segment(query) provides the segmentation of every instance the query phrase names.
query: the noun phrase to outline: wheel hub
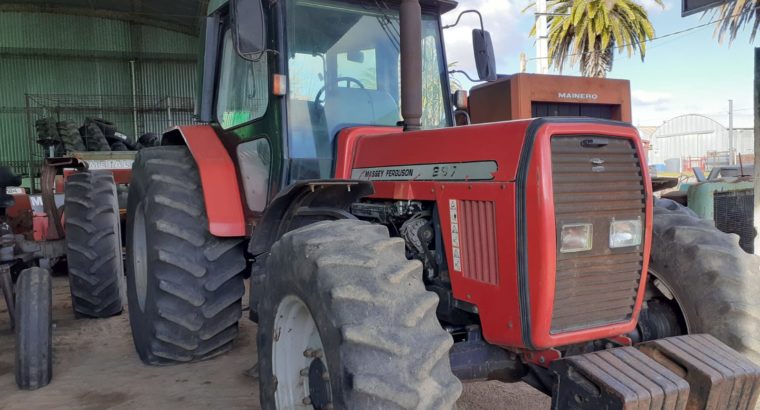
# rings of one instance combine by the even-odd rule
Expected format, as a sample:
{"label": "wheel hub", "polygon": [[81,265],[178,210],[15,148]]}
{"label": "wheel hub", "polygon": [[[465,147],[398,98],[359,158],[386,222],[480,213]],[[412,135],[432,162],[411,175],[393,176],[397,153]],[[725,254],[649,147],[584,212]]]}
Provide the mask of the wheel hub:
{"label": "wheel hub", "polygon": [[275,394],[275,408],[280,409],[305,409],[328,410],[332,409],[332,401],[329,368],[324,352],[323,344],[315,322],[306,304],[298,296],[289,295],[282,299],[276,311],[272,343],[272,368],[273,376],[276,381]]}

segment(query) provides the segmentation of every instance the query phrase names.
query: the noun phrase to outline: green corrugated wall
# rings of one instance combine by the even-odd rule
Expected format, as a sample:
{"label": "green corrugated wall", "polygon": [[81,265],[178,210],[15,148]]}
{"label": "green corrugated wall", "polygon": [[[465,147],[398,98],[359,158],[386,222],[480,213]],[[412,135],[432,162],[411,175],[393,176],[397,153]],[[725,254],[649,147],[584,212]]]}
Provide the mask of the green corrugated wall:
{"label": "green corrugated wall", "polygon": [[[63,94],[97,96],[120,96],[104,98],[110,105],[123,100],[127,108],[118,112],[95,112],[83,110],[72,110],[63,112],[60,119],[71,119],[81,123],[85,115],[102,115],[116,122],[122,132],[133,135],[133,115],[131,111],[132,82],[130,60],[135,60],[136,94],[146,96],[173,97],[173,105],[191,105],[195,94],[197,37],[181,33],[119,20],[63,14],[17,12],[0,12],[0,164],[22,164],[32,159],[39,159],[41,151],[34,143],[30,153],[29,139],[34,136],[27,117],[25,94]],[[168,125],[168,114],[158,101],[156,111],[138,113],[138,134],[145,132],[159,132]],[[187,123],[192,120],[189,111],[176,110],[172,114],[173,123]],[[39,101],[33,100],[31,114],[32,120],[51,113],[40,107]],[[20,166],[16,171],[26,171]]]}

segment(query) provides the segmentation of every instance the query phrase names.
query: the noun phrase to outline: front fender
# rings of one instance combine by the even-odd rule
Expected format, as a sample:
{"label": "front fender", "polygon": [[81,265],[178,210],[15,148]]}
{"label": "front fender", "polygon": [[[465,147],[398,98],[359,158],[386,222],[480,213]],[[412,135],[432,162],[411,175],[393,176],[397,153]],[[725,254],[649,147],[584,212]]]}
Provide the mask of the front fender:
{"label": "front fender", "polygon": [[279,193],[270,204],[253,232],[248,251],[255,256],[268,252],[272,245],[276,241],[285,233],[289,231],[318,220],[337,219],[352,217],[348,212],[352,203],[374,193],[373,185],[366,181],[338,180],[309,180],[293,183]]}

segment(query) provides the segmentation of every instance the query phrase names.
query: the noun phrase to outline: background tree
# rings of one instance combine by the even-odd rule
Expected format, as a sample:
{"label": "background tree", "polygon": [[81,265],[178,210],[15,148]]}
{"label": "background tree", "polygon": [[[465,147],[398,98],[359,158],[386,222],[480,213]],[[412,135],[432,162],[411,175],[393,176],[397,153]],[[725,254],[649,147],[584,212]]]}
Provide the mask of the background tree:
{"label": "background tree", "polygon": [[752,24],[752,29],[750,38],[750,42],[754,42],[760,23],[760,3],[756,0],[730,0],[725,2],[716,10],[715,15],[717,22],[715,34],[721,43],[728,35],[729,42],[732,42],[736,37],[739,31],[746,25]]}
{"label": "background tree", "polygon": [[[646,51],[646,42],[654,37],[655,31],[643,6],[633,0],[550,0],[547,5],[549,30],[548,39],[549,64],[561,72],[567,63],[572,67],[579,63],[582,76],[605,77],[612,68],[615,48],[621,53],[626,50],[629,58],[638,52],[643,62]],[[534,25],[530,35],[535,37],[536,29]],[[658,5],[664,7],[662,0],[655,0]]]}

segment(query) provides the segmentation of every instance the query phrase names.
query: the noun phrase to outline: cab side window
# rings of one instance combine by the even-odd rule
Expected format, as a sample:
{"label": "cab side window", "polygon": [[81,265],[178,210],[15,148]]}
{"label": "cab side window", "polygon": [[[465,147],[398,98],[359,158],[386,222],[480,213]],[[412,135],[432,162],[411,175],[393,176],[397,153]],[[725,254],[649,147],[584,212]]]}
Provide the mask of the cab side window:
{"label": "cab side window", "polygon": [[217,119],[223,129],[230,128],[262,117],[266,113],[269,97],[269,85],[267,69],[267,53],[263,53],[257,61],[249,61],[242,58],[236,53],[230,30],[226,30],[223,40],[216,108]]}

